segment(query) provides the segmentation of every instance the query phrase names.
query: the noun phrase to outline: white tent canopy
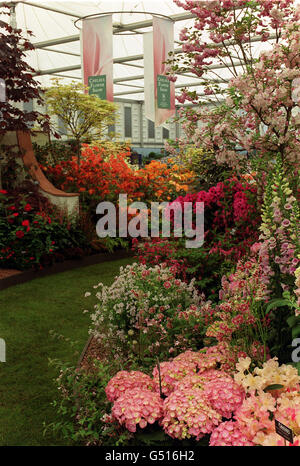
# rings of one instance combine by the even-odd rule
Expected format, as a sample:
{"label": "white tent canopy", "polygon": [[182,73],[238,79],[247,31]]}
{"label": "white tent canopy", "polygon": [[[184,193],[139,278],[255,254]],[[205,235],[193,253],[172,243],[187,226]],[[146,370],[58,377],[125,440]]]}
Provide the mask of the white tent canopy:
{"label": "white tent canopy", "polygon": [[[144,85],[143,66],[143,33],[151,30],[152,15],[148,13],[155,13],[165,15],[174,19],[174,49],[180,49],[179,35],[180,30],[193,24],[192,15],[176,5],[172,0],[79,0],[71,0],[58,1],[44,0],[40,1],[34,0],[16,0],[9,3],[15,6],[15,16],[12,21],[27,34],[27,30],[32,31],[33,35],[30,40],[36,46],[35,50],[27,53],[28,61],[36,71],[38,81],[45,87],[50,86],[52,76],[61,76],[66,83],[73,79],[82,79],[81,72],[81,65],[79,31],[74,22],[84,16],[100,13],[113,12],[114,36],[113,42],[114,52],[114,95],[133,100],[144,101],[143,89]],[[198,85],[200,79],[192,75],[178,76],[176,84],[177,89],[186,85],[194,87],[200,95],[204,88]],[[224,86],[230,75],[226,68],[213,68],[205,79],[217,79],[216,74],[224,81]],[[254,56],[258,55],[262,49],[269,45],[258,41],[253,46]],[[76,25],[82,26],[79,20]]]}

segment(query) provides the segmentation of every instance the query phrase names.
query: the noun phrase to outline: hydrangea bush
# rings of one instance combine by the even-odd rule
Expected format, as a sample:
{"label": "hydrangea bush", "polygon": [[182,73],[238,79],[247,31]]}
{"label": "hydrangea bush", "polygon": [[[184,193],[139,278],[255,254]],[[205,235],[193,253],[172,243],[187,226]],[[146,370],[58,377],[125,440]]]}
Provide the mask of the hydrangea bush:
{"label": "hydrangea bush", "polygon": [[[215,357],[213,370],[206,353],[186,351],[173,359],[162,363],[153,370],[153,379],[138,371],[133,373],[119,372],[111,380],[107,386],[106,392],[111,401],[111,387],[123,381],[124,390],[115,398],[112,408],[112,417],[131,432],[145,429],[148,424],[159,426],[173,439],[198,441],[209,434],[209,446],[241,446],[270,445],[279,446],[283,444],[280,436],[276,434],[274,418],[293,429],[295,437],[295,445],[299,445],[300,435],[300,403],[299,388],[300,378],[296,369],[289,365],[279,365],[275,357],[264,363],[262,367],[256,366],[250,358],[239,358],[233,378],[229,373],[218,369],[217,357]],[[218,349],[211,354],[218,354]]]}

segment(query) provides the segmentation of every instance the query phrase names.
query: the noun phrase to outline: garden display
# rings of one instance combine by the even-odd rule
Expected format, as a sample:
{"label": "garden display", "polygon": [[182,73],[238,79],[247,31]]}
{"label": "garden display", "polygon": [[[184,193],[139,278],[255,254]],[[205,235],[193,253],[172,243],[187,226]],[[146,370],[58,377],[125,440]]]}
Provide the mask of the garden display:
{"label": "garden display", "polygon": [[[13,179],[14,168],[7,167],[0,188],[0,260],[2,269],[39,270],[67,259],[75,259],[105,251],[128,250],[128,258],[117,267],[90,271],[89,280],[66,281],[65,295],[57,300],[71,306],[76,293],[85,343],[82,354],[69,362],[60,353],[49,360],[56,395],[50,397],[52,417],[44,419],[44,433],[68,445],[134,447],[300,446],[300,98],[300,7],[291,0],[228,0],[212,1],[174,0],[174,4],[193,15],[194,26],[180,31],[180,50],[170,52],[164,66],[166,82],[173,83],[183,74],[203,81],[204,93],[200,94],[191,86],[181,88],[177,98],[179,106],[176,119],[181,125],[181,136],[164,142],[166,157],[154,156],[140,168],[130,163],[131,142],[104,136],[104,129],[117,122],[115,104],[88,93],[86,86],[77,83],[66,86],[56,79],[45,95],[51,114],[65,119],[64,123],[72,128],[71,139],[34,147],[39,165],[53,185],[67,193],[79,193],[78,215],[69,216],[52,203],[27,176],[18,185]],[[148,235],[109,235],[101,237],[96,229],[100,204],[108,210],[109,202],[115,206],[115,232],[124,218],[128,223],[138,217],[139,210],[147,209]],[[183,212],[188,205],[191,210],[191,228],[195,227],[198,212],[202,212],[204,241],[200,247],[187,246],[190,232],[185,217],[176,217],[176,208]],[[16,118],[21,129],[26,119],[22,112],[0,102],[5,125],[0,122],[0,134],[12,129],[11,119]],[[157,203],[160,214],[159,226],[169,220],[170,235],[154,234],[150,224],[153,203]],[[51,335],[59,341],[76,346],[69,329],[67,336],[52,322]],[[28,75],[24,82],[24,103],[31,95],[43,98]],[[30,121],[40,121],[41,129],[49,129],[50,118],[33,111]],[[127,207],[125,217],[119,198],[123,193],[136,208],[135,214]],[[266,45],[259,53],[252,47],[259,41]],[[217,74],[225,63],[227,67],[226,79]],[[281,434],[279,425],[289,432],[289,441]],[[0,22],[10,38],[14,31]],[[10,86],[11,101],[19,101]],[[18,70],[20,78],[31,69]],[[22,32],[17,32],[14,39],[19,43]],[[213,69],[214,78],[204,78]],[[79,333],[74,321],[74,334]],[[21,53],[14,60],[23,60]]]}

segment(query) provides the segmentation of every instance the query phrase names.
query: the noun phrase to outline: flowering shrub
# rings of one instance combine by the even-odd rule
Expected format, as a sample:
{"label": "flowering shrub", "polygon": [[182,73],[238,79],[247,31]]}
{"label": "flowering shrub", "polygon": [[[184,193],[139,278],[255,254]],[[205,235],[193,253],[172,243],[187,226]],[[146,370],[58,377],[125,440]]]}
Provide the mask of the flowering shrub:
{"label": "flowering shrub", "polygon": [[144,168],[136,171],[129,163],[130,151],[128,147],[118,146],[112,150],[108,151],[109,143],[105,145],[96,142],[92,145],[83,144],[80,166],[76,156],[52,165],[50,162],[42,167],[54,184],[67,192],[79,192],[86,203],[92,202],[93,206],[103,200],[117,202],[119,194],[127,194],[129,200],[143,200],[147,201],[170,200],[180,194],[185,194],[194,178],[193,173],[174,163],[170,167],[159,161],[153,161]]}
{"label": "flowering shrub", "polygon": [[195,278],[197,287],[211,300],[216,300],[219,287],[223,275],[232,269],[234,262],[247,253],[252,245],[259,237],[258,227],[260,223],[260,205],[256,196],[256,187],[248,183],[242,183],[233,178],[220,183],[206,191],[202,191],[198,193],[176,198],[174,202],[180,203],[183,207],[186,202],[192,202],[195,211],[196,202],[204,202],[204,243],[202,247],[189,249],[185,247],[185,238],[152,238],[145,241],[133,240],[133,248],[139,261],[143,264],[153,265],[165,262],[177,271],[178,277],[186,281]]}
{"label": "flowering shrub", "polygon": [[216,184],[216,182],[222,182],[229,178],[232,174],[232,169],[225,164],[223,165],[218,165],[215,158],[215,154],[211,151],[206,151],[201,147],[197,147],[194,145],[188,145],[187,142],[183,143],[182,139],[176,139],[175,141],[168,140],[165,144],[165,149],[176,157],[188,170],[192,170],[195,175],[195,183],[198,189],[208,189]]}
{"label": "flowering shrub", "polygon": [[[187,145],[194,144],[214,153],[218,163],[233,166],[235,170],[243,169],[248,162],[248,154],[256,153],[257,160],[263,164],[263,172],[268,172],[272,167],[272,159],[279,150],[286,167],[299,163],[299,115],[297,111],[298,101],[293,96],[293,80],[299,76],[299,9],[293,0],[260,0],[250,3],[245,0],[235,0],[199,2],[175,0],[176,4],[195,15],[194,27],[181,30],[182,53],[174,55],[170,61],[170,80],[176,80],[175,74],[188,72],[200,77],[210,72],[211,65],[225,64],[232,76],[226,89],[221,78],[219,85],[215,80],[206,80],[204,90],[200,95],[192,89],[184,88],[177,100],[181,103],[188,101],[198,106],[180,108],[180,115],[184,121],[183,127],[186,134],[185,141]],[[258,60],[253,49],[253,38],[260,37],[263,42],[267,41],[273,33],[275,38],[271,50],[265,47]],[[219,106],[220,95],[224,98],[225,102]],[[259,131],[259,126],[264,123],[264,131]],[[243,148],[243,152],[237,151],[237,147]],[[235,14],[235,9],[239,9],[239,15]],[[205,101],[212,105],[203,105]],[[228,58],[227,65],[224,56]]]}
{"label": "flowering shrub", "polygon": [[168,159],[168,165],[159,161],[152,161],[136,173],[143,179],[142,183],[143,187],[144,199],[154,201],[170,201],[179,195],[177,194],[185,194],[190,188],[194,181],[195,176],[192,170],[188,170],[183,166],[176,163],[173,159]]}
{"label": "flowering shrub", "polygon": [[90,202],[94,200],[94,205],[103,200],[115,201],[118,197],[119,193],[127,193],[129,198],[133,196],[138,197],[143,194],[139,192],[138,183],[139,179],[126,161],[130,154],[130,150],[114,153],[108,157],[106,152],[103,147],[83,145],[80,164],[79,166],[76,155],[69,160],[65,160],[53,166],[49,165],[42,167],[47,175],[56,186],[68,192],[77,192],[82,193],[82,199]]}
{"label": "flowering shrub", "polygon": [[205,247],[208,249],[207,254],[217,253],[224,257],[230,256],[235,260],[249,250],[250,245],[258,238],[257,229],[260,222],[259,206],[256,194],[256,187],[245,182],[241,183],[235,178],[231,178],[212,187],[207,191],[201,191],[195,194],[189,194],[184,197],[179,197],[172,202],[179,202],[183,207],[185,202],[193,202],[193,211],[196,212],[196,202],[204,202]]}
{"label": "flowering shrub", "polygon": [[[196,347],[201,345],[201,336],[205,328],[201,323],[202,315],[199,306],[203,299],[195,289],[193,282],[188,284],[174,277],[172,271],[163,264],[150,268],[136,263],[120,269],[120,273],[111,286],[105,286],[101,283],[95,286],[97,299],[100,303],[95,305],[95,312],[91,315],[92,321],[92,327],[90,331],[110,354],[112,346],[116,357],[125,358],[132,352],[140,358],[148,357],[153,358],[156,354],[175,353],[187,347]],[[87,291],[86,296],[91,295]]]}
{"label": "flowering shrub", "polygon": [[248,356],[248,358],[240,358],[238,364],[236,365],[237,371],[234,377],[235,381],[244,388],[247,393],[255,392],[257,390],[264,390],[268,387],[278,385],[277,389],[273,391],[273,396],[277,396],[284,391],[292,389],[298,389],[299,387],[300,378],[295,368],[290,365],[279,365],[277,358],[274,358],[269,360],[263,364],[262,368],[256,366],[251,372],[250,368],[251,360]]}
{"label": "flowering shrub", "polygon": [[153,266],[164,263],[170,268],[171,268],[174,274],[185,281],[186,281],[188,264],[186,258],[182,258],[176,259],[175,256],[179,253],[180,245],[176,239],[168,238],[154,238],[148,238],[143,241],[139,241],[136,237],[132,239],[132,250],[134,251],[139,262],[144,265]]}
{"label": "flowering shrub", "polygon": [[[38,268],[55,261],[70,257],[79,257],[84,254],[85,242],[85,237],[77,227],[77,225],[53,210],[42,196],[28,196],[2,190],[0,193],[0,258],[2,266],[10,268],[24,269],[33,267]],[[38,209],[38,200],[43,210]],[[34,197],[33,202],[30,197]]]}
{"label": "flowering shrub", "polygon": [[164,395],[168,395],[173,392],[177,382],[183,379],[187,374],[191,375],[196,373],[197,363],[190,361],[177,361],[175,362],[169,361],[163,362],[160,365],[155,367],[153,371],[153,377],[156,384]]}
{"label": "flowering shrub", "polygon": [[[236,384],[230,375],[224,372],[211,369],[217,367],[217,357],[208,355],[204,352],[185,351],[170,361],[165,361],[154,367],[152,379],[138,372],[127,373],[123,370],[115,375],[107,385],[106,392],[109,399],[115,401],[111,413],[121,424],[125,424],[130,431],[135,432],[137,423],[141,428],[145,428],[148,422],[152,423],[158,420],[167,434],[171,437],[177,439],[188,439],[193,437],[197,440],[212,432],[222,419],[222,415],[229,417],[235,412],[242,402],[244,397],[244,390]],[[221,402],[216,399],[215,394],[216,390],[220,390],[222,398]],[[158,392],[166,397],[163,403],[159,396]],[[153,391],[156,386],[156,397]],[[146,421],[151,412],[151,418]]]}
{"label": "flowering shrub", "polygon": [[[222,277],[222,288],[219,293],[220,302],[215,308],[212,324],[207,327],[206,335],[220,342],[225,341],[245,352],[246,354],[250,354],[258,360],[264,360],[268,354],[266,346],[267,336],[269,328],[269,320],[265,318],[264,309],[264,302],[268,300],[269,296],[268,283],[268,277],[265,270],[256,258],[251,258],[238,262],[235,272],[228,277]],[[260,342],[264,343],[264,347]]]}
{"label": "flowering shrub", "polygon": [[[163,362],[153,370],[154,380],[144,374],[144,379],[139,372],[126,373],[120,371],[107,385],[107,395],[111,397],[110,387],[114,386],[116,380],[124,382],[124,390],[113,393],[114,404],[112,410],[112,415],[121,425],[125,425],[130,432],[136,432],[137,425],[143,429],[157,421],[171,438],[181,440],[194,438],[198,440],[210,433],[209,446],[243,446],[266,445],[282,445],[282,441],[275,431],[274,418],[293,429],[295,437],[295,445],[299,445],[300,435],[300,401],[299,388],[300,378],[296,369],[288,365],[279,365],[276,358],[264,363],[262,367],[255,367],[250,358],[239,358],[233,379],[227,372],[217,369],[218,347],[210,353],[215,355],[214,368],[204,367],[203,362],[208,362],[207,352],[198,352],[186,351],[170,361]],[[140,383],[143,379],[150,389],[146,389]],[[158,391],[165,396],[164,402],[159,396]],[[138,381],[136,387],[132,389],[132,382]],[[153,392],[155,384],[157,393]]]}

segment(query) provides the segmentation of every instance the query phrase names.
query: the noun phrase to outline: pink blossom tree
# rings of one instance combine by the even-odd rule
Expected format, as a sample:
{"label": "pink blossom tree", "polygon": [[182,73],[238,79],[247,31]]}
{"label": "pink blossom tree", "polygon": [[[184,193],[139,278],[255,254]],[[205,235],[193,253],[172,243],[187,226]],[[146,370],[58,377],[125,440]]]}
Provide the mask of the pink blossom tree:
{"label": "pink blossom tree", "polygon": [[[300,10],[295,8],[293,0],[226,0],[214,1],[174,0],[176,4],[196,15],[194,27],[189,29],[183,29],[180,36],[182,43],[182,53],[174,55],[170,61],[170,79],[175,80],[175,74],[190,73],[200,78],[205,91],[201,94],[184,88],[177,100],[182,103],[187,101],[197,106],[181,107],[179,116],[184,119],[184,128],[187,141],[214,151],[218,163],[227,163],[238,169],[243,167],[248,157],[235,149],[239,148],[248,154],[255,153],[256,168],[269,169],[268,163],[279,153],[286,169],[299,163],[300,143],[300,120],[299,107],[300,101],[294,89],[300,75],[300,30],[299,26]],[[260,41],[266,44],[259,56],[254,45]],[[219,71],[221,67],[226,68],[227,80]]]}

